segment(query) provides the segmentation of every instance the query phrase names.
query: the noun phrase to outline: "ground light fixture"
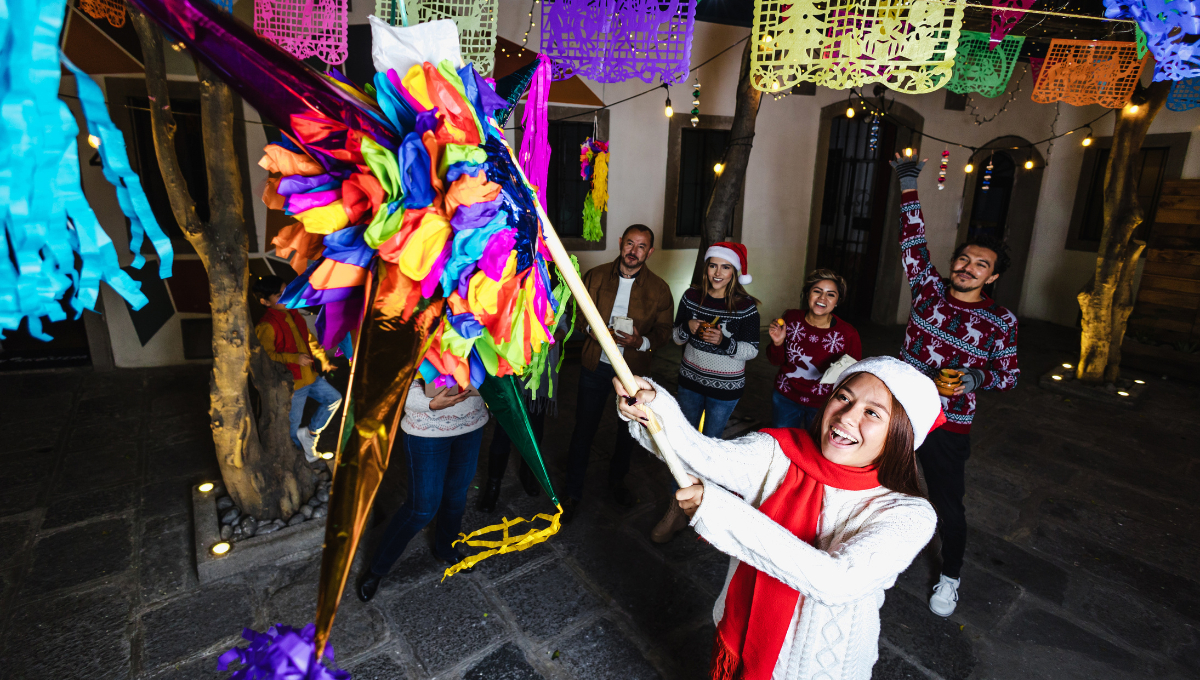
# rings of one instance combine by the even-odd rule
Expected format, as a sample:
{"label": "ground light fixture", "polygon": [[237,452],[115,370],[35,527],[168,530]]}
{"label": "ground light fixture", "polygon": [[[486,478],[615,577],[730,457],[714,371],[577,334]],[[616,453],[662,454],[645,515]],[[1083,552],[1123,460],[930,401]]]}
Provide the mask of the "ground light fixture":
{"label": "ground light fixture", "polygon": [[335,454],[332,452],[325,452],[320,454],[320,457],[325,460],[332,460]]}
{"label": "ground light fixture", "polygon": [[1062,380],[1062,376],[1058,375],[1051,375],[1052,379],[1061,381]]}
{"label": "ground light fixture", "polygon": [[1072,367],[1072,365],[1068,363],[1064,363],[1063,362],[1062,367],[1066,369],[1071,369]]}
{"label": "ground light fixture", "polygon": [[230,552],[232,545],[228,542],[222,541],[211,546],[210,550],[213,555],[222,556]]}
{"label": "ground light fixture", "polygon": [[216,486],[211,482],[204,482],[197,487],[201,493],[208,493],[212,491]]}
{"label": "ground light fixture", "polygon": [[1128,397],[1129,393],[1126,391],[1119,391],[1116,393],[1120,396],[1124,397]]}
{"label": "ground light fixture", "polygon": [[1144,380],[1136,379],[1138,380],[1134,380],[1134,383],[1140,385],[1145,384],[1145,381]]}

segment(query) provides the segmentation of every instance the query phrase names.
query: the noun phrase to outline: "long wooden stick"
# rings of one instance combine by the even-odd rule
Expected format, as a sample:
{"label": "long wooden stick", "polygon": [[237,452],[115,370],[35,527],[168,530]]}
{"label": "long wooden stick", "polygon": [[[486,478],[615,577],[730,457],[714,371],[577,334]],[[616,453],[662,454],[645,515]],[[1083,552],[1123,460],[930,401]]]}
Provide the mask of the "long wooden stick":
{"label": "long wooden stick", "polygon": [[[570,289],[621,383],[628,394],[635,395],[639,388],[634,377],[607,328],[607,321],[603,319],[571,262],[569,255],[553,228],[552,224],[535,196],[534,202],[543,226],[543,237],[561,275]],[[649,421],[646,426],[669,468],[674,479],[681,488],[692,484],[655,414],[648,406],[642,405],[641,409],[645,412]]]}

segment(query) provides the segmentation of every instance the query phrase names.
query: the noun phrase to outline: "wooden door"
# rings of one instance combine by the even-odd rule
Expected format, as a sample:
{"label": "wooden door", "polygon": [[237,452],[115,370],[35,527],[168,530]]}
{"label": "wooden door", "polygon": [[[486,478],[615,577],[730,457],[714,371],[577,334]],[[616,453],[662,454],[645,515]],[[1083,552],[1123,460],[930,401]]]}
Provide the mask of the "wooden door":
{"label": "wooden door", "polygon": [[1145,256],[1145,266],[1134,309],[1128,322],[1129,334],[1136,338],[1145,337],[1164,343],[1200,343],[1200,180],[1171,180],[1164,182]]}

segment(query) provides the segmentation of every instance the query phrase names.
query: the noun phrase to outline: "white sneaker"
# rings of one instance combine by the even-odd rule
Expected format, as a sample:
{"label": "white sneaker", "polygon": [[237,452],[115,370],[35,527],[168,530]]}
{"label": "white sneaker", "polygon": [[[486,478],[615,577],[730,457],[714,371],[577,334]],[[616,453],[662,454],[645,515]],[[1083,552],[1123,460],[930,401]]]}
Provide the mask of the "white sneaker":
{"label": "white sneaker", "polygon": [[296,432],[296,437],[301,443],[301,447],[308,462],[313,463],[319,459],[319,455],[316,451],[316,438],[307,427],[299,427]]}
{"label": "white sneaker", "polygon": [[949,617],[955,611],[958,599],[958,588],[960,584],[960,579],[950,578],[942,574],[939,581],[934,587],[932,596],[929,601],[929,606],[932,612],[943,617]]}

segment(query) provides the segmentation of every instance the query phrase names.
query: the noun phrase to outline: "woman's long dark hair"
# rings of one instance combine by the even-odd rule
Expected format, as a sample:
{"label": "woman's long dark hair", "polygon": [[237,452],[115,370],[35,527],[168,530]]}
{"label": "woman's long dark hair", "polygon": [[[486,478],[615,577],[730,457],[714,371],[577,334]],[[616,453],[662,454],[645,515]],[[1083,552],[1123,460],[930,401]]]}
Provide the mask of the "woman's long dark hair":
{"label": "woman's long dark hair", "polygon": [[[924,498],[925,494],[921,490],[914,446],[914,431],[910,420],[902,405],[889,390],[891,397],[890,421],[885,441],[880,454],[871,464],[876,467],[879,481],[881,485],[893,491]],[[829,403],[845,383],[859,373],[855,373],[840,380],[827,401],[818,411],[807,431],[819,448],[822,441],[822,425],[826,409]]]}

